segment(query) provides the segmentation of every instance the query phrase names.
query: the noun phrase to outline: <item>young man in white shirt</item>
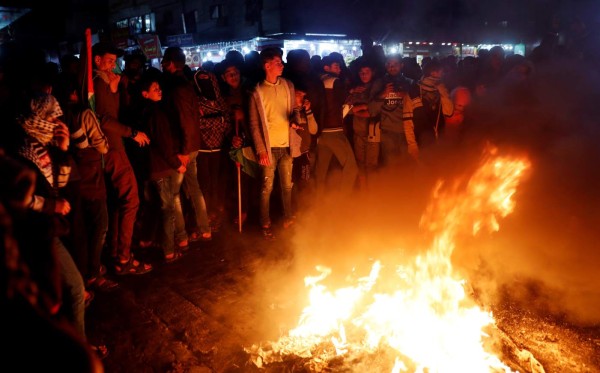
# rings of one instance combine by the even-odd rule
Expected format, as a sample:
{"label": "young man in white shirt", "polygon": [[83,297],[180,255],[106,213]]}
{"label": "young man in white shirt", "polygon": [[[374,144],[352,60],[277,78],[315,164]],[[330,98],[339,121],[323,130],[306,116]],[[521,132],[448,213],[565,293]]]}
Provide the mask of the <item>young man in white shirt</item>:
{"label": "young man in white shirt", "polygon": [[281,77],[283,70],[282,53],[279,48],[267,48],[260,53],[262,66],[266,75],[265,80],[258,84],[251,96],[249,111],[249,123],[263,177],[261,189],[260,204],[260,222],[265,239],[274,239],[270,216],[270,200],[276,168],[279,175],[284,213],[284,228],[291,226],[294,221],[291,199],[292,191],[292,157],[300,154],[300,137],[291,127],[290,119],[295,105],[295,95],[293,83]]}

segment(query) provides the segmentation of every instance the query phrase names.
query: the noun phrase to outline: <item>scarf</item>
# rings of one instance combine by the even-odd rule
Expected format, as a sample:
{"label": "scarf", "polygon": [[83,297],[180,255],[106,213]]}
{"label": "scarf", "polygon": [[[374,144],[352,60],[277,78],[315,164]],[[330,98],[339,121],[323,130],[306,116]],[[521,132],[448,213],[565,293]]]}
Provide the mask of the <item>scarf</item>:
{"label": "scarf", "polygon": [[37,167],[44,177],[53,188],[60,188],[65,186],[68,180],[70,173],[70,166],[65,165],[61,165],[57,171],[58,175],[54,175],[52,161],[48,152],[47,146],[52,140],[54,136],[54,130],[58,124],[50,121],[62,116],[63,112],[54,96],[45,94],[33,98],[30,103],[30,107],[31,113],[27,116],[22,117],[18,120],[28,136],[25,140],[24,144],[19,151],[19,154],[30,161]]}
{"label": "scarf", "polygon": [[440,95],[438,91],[437,86],[440,82],[440,78],[428,77],[423,77],[418,83],[420,90],[422,100],[424,107],[428,104],[427,108],[433,111],[437,111],[440,103]]}
{"label": "scarf", "polygon": [[45,94],[33,98],[30,102],[30,113],[26,116],[19,117],[19,122],[27,134],[35,139],[44,146],[50,143],[54,136],[54,130],[58,124],[51,121],[63,115],[62,110],[55,97],[51,95]]}
{"label": "scarf", "polygon": [[94,72],[96,75],[97,76],[103,80],[106,84],[110,85],[110,80],[107,72],[98,70],[94,70]]}

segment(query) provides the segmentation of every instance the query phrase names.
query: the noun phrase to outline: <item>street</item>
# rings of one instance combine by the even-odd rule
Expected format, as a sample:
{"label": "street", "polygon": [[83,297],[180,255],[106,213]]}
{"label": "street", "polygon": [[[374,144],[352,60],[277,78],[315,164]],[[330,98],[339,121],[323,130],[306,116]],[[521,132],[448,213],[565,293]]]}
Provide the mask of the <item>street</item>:
{"label": "street", "polygon": [[[294,326],[302,306],[286,299],[298,292],[290,285],[290,293],[283,295],[280,284],[275,280],[271,289],[268,285],[269,281],[256,281],[260,274],[276,269],[293,271],[291,246],[293,231],[279,231],[278,240],[271,242],[264,241],[257,228],[251,226],[240,235],[232,224],[223,228],[211,243],[193,243],[190,252],[179,261],[170,265],[160,264],[160,255],[153,251],[138,252],[138,256],[151,259],[156,267],[152,273],[135,277],[118,277],[122,287],[114,292],[97,294],[87,313],[88,333],[92,343],[105,343],[111,352],[104,361],[106,372],[275,372],[298,371],[298,362],[293,360],[259,370],[251,363],[244,348],[262,342],[275,340],[288,329]],[[541,363],[547,372],[569,371],[600,372],[600,328],[578,328],[551,317],[546,317],[505,304],[494,312],[499,327],[518,348],[531,352]]]}

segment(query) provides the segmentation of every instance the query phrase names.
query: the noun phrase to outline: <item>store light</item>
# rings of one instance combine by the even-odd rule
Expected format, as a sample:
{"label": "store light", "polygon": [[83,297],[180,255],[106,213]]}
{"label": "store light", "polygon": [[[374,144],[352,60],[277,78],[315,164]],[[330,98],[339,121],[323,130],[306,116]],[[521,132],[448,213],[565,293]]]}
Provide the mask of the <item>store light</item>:
{"label": "store light", "polygon": [[200,52],[200,48],[197,48],[196,51],[197,52],[199,53]]}
{"label": "store light", "polygon": [[433,45],[434,43],[433,42],[429,42],[429,45]]}
{"label": "store light", "polygon": [[244,54],[248,54],[250,51],[250,49],[249,48],[244,46],[242,49],[242,50]]}
{"label": "store light", "polygon": [[224,56],[224,54],[225,54],[223,50],[221,50],[218,52],[219,56]]}
{"label": "store light", "polygon": [[411,41],[409,41],[408,44],[411,45],[414,43]]}
{"label": "store light", "polygon": [[316,36],[333,37],[346,37],[346,34],[334,34],[316,33],[307,33],[304,35],[311,36]]}
{"label": "store light", "polygon": [[394,54],[398,52],[398,48],[396,47],[392,47],[390,50],[392,54]]}
{"label": "store light", "polygon": [[447,44],[444,42],[440,44],[443,46],[445,46]]}

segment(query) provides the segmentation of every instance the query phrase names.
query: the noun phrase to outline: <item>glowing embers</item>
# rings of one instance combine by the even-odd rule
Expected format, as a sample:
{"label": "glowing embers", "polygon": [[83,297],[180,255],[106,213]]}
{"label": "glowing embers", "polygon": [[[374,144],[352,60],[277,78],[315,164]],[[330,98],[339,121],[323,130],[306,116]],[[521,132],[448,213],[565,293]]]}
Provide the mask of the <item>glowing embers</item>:
{"label": "glowing embers", "polygon": [[464,232],[475,234],[484,228],[494,231],[499,229],[498,218],[504,217],[515,209],[512,199],[521,178],[530,165],[526,159],[498,155],[496,148],[488,147],[479,166],[472,176],[450,183],[439,182],[434,191],[431,202],[421,220],[421,225],[434,233],[433,242],[424,255],[417,257],[408,265],[383,265],[378,261],[374,262],[368,275],[357,279],[346,286],[331,291],[325,284],[332,271],[324,266],[317,267],[318,275],[305,278],[305,285],[309,287],[309,304],[303,311],[297,326],[277,341],[247,349],[257,366],[281,361],[290,356],[306,359],[308,369],[314,371],[331,370],[331,362],[338,356],[343,356],[344,371],[439,372],[485,372],[489,371],[510,372],[509,368],[489,349],[492,343],[487,332],[494,329],[494,320],[491,313],[480,308],[465,292],[464,281],[453,272],[451,258],[457,234]]}

